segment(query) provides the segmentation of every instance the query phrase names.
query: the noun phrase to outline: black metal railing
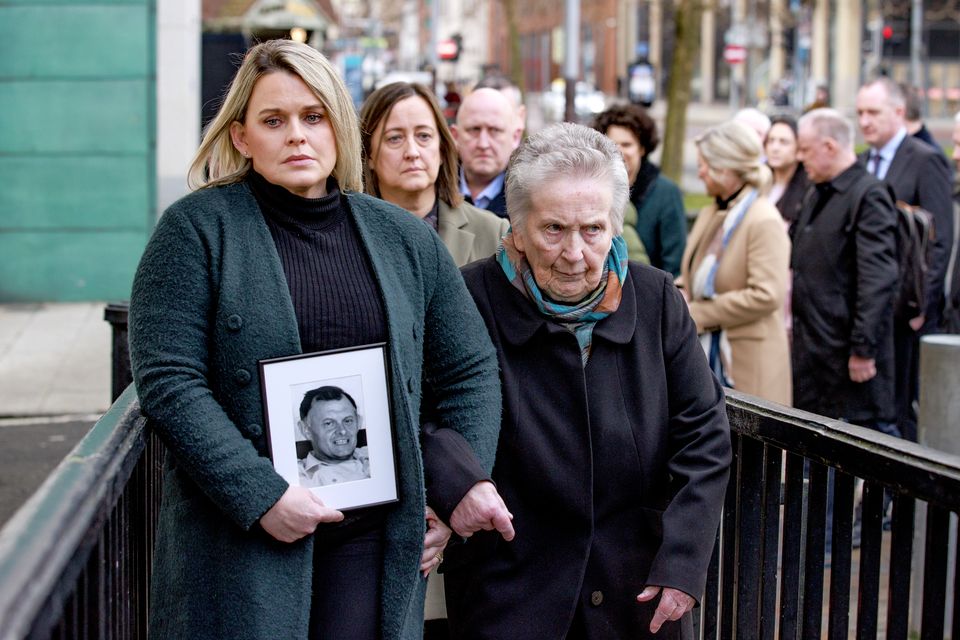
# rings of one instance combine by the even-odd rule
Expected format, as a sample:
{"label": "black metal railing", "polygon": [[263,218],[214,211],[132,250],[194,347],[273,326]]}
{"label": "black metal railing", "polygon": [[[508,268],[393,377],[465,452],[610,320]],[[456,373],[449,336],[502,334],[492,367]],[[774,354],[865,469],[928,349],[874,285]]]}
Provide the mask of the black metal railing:
{"label": "black metal railing", "polygon": [[129,356],[128,333],[128,319],[129,303],[125,302],[108,303],[105,309],[104,318],[111,326],[112,337],[111,342],[111,398],[114,402],[132,382],[132,375]]}
{"label": "black metal railing", "polygon": [[[952,628],[945,630],[948,566],[956,566],[955,551],[951,557],[949,515],[960,511],[960,458],[865,429],[770,403],[730,391],[727,398],[735,458],[707,592],[702,604],[701,623],[703,638],[882,638],[907,640],[911,623],[911,577],[919,571],[923,577],[918,610],[913,612],[922,639],[960,638],[960,619],[953,615]],[[925,533],[914,550],[915,521]],[[960,589],[952,588],[955,612]],[[918,567],[913,564],[915,550],[922,561]],[[892,515],[885,517],[886,505],[892,502]]]}
{"label": "black metal railing", "polygon": [[113,639],[146,638],[147,600],[161,485],[161,444],[146,431],[133,387],[127,390],[0,531],[0,638],[74,638]]}
{"label": "black metal railing", "polygon": [[[908,639],[911,577],[923,571],[921,606],[916,614],[923,638],[960,637],[960,620],[954,615],[950,633],[944,633],[948,567],[956,565],[956,553],[950,550],[949,515],[960,511],[960,458],[867,430],[730,391],[728,401],[735,458],[708,586],[696,619],[703,639],[883,638]],[[0,532],[0,638],[145,638],[151,561],[160,497],[162,445],[147,430],[131,386]],[[126,342],[125,308],[107,314],[119,342]],[[919,542],[921,564],[913,564],[915,521],[927,532]],[[885,494],[893,502],[890,532],[884,530]],[[130,375],[125,351],[115,367],[115,375]],[[854,549],[854,512],[862,513],[858,548]],[[950,607],[958,611],[956,587]],[[832,535],[826,534],[831,512]]]}

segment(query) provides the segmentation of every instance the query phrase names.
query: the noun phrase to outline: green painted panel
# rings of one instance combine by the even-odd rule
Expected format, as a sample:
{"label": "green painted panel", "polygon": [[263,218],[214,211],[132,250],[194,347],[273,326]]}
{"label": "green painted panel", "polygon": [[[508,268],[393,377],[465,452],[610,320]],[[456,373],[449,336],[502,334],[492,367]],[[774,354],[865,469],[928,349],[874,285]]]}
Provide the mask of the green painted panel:
{"label": "green painted panel", "polygon": [[97,0],[93,2],[90,0],[2,0],[2,4],[7,5],[22,5],[39,6],[57,8],[65,6],[104,5],[109,6],[138,5],[151,6],[154,4],[153,0]]}
{"label": "green painted panel", "polygon": [[[0,230],[23,229],[39,230],[56,228],[145,230],[154,208],[150,185],[152,164],[144,157],[58,157],[0,157],[0,181],[4,186],[0,191]],[[49,184],[52,176],[57,188],[43,188]]]}
{"label": "green painted panel", "polygon": [[66,81],[20,81],[0,82],[0,153],[146,153],[151,146],[152,123],[148,122],[147,84],[145,80]]}
{"label": "green painted panel", "polygon": [[12,78],[144,76],[148,74],[149,16],[146,6],[31,6],[0,6],[0,77]]}
{"label": "green painted panel", "polygon": [[0,302],[109,300],[129,298],[133,275],[146,241],[146,234],[134,232],[106,233],[41,233],[0,233]]}
{"label": "green painted panel", "polygon": [[0,0],[0,267],[0,302],[127,299],[133,274],[153,224],[155,212],[155,0]]}

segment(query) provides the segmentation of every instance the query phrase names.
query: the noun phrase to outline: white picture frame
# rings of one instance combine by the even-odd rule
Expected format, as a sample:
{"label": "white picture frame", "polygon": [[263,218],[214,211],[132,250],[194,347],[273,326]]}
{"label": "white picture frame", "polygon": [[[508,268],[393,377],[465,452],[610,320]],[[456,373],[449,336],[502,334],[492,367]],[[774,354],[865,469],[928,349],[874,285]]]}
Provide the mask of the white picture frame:
{"label": "white picture frame", "polygon": [[385,343],[259,361],[267,441],[274,468],[289,484],[307,487],[328,506],[345,511],[398,501],[395,441],[390,398],[389,374]]}

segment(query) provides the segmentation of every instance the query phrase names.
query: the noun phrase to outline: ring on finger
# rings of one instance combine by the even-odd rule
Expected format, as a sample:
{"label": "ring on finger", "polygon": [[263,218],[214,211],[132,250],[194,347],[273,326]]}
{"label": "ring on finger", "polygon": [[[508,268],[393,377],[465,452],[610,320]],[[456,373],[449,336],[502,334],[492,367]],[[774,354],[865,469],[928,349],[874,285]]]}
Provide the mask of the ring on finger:
{"label": "ring on finger", "polygon": [[437,561],[437,565],[443,562],[443,553],[442,551],[438,553],[437,553],[435,557],[435,560]]}

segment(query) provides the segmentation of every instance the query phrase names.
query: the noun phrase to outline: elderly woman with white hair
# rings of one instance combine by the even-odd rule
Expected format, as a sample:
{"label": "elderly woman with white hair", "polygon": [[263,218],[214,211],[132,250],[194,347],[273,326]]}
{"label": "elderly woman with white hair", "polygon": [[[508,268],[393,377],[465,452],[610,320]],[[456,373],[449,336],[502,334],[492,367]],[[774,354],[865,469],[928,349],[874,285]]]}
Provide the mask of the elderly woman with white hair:
{"label": "elderly woman with white hair", "polygon": [[601,133],[577,124],[556,124],[533,135],[515,152],[505,180],[511,228],[496,256],[468,265],[462,272],[498,353],[503,389],[502,421],[493,479],[512,514],[516,538],[507,543],[495,532],[481,531],[448,550],[443,564],[452,638],[516,638],[684,638],[693,630],[688,612],[702,594],[726,486],[731,450],[722,390],[707,366],[686,306],[667,272],[628,261],[620,234],[629,187],[625,165],[617,145]]}
{"label": "elderly woman with white hair", "polygon": [[783,404],[790,404],[792,395],[789,348],[783,316],[783,307],[788,288],[790,243],[778,210],[763,194],[771,180],[770,169],[762,163],[762,146],[750,128],[739,121],[731,121],[712,128],[697,138],[699,176],[715,202],[701,210],[690,234],[681,266],[681,277],[677,284],[682,287],[711,367],[725,385]]}

